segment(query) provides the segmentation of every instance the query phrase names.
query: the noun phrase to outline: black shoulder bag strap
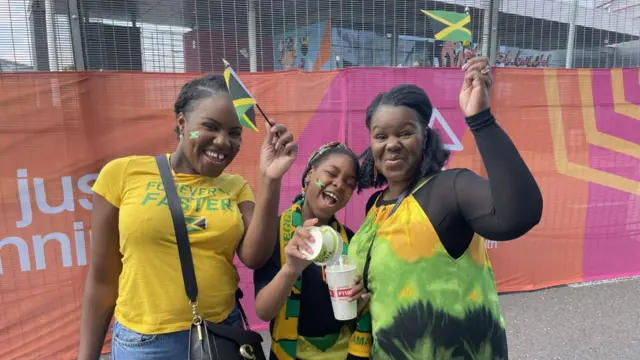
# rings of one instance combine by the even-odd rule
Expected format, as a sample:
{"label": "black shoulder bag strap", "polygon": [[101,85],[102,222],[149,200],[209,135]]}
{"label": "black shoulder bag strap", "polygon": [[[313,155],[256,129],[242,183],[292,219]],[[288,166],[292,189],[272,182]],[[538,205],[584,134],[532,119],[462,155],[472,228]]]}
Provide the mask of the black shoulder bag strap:
{"label": "black shoulder bag strap", "polygon": [[[397,199],[392,209],[389,213],[386,219],[390,218],[396,211],[404,200],[408,196],[413,192],[414,188],[418,185],[419,181],[413,181],[401,194]],[[371,254],[372,250],[375,240],[376,236],[374,236],[371,242],[366,255],[362,278],[363,284],[365,289],[369,292],[368,281],[368,276],[371,258]],[[426,183],[431,177],[427,178],[422,184]]]}
{"label": "black shoulder bag strap", "polygon": [[[160,174],[166,194],[167,202],[171,213],[177,244],[184,284],[186,293],[192,306],[197,304],[198,289],[186,223],[171,171],[170,165],[165,155],[158,155],[156,159]],[[239,301],[242,297],[242,293],[239,288],[236,294],[236,304],[241,312],[245,327],[249,328],[248,322],[243,309]]]}

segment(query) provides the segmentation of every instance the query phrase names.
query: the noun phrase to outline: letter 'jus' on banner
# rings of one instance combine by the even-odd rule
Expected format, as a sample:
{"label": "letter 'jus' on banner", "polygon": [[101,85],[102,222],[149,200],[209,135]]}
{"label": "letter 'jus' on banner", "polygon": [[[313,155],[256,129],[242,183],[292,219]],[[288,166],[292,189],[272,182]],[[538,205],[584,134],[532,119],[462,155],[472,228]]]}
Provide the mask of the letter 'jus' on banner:
{"label": "letter 'jus' on banner", "polygon": [[[48,215],[61,213],[65,211],[70,212],[75,212],[75,199],[72,178],[71,176],[62,176],[60,178],[62,193],[62,204],[51,206],[47,200],[44,178],[33,177],[33,187],[37,208],[44,214]],[[16,222],[16,228],[24,228],[30,226],[33,221],[33,211],[27,169],[17,169],[17,180],[19,201],[21,210],[21,219]],[[87,197],[78,199],[80,206],[87,210],[91,210],[92,206],[90,198],[92,194],[91,184],[97,179],[98,173],[83,175],[78,180],[76,185],[80,193],[87,194]]]}
{"label": "letter 'jus' on banner", "polygon": [[[0,239],[0,249],[11,244],[18,252],[18,260],[21,272],[32,271],[31,264],[35,262],[35,270],[44,270],[48,266],[45,256],[45,245],[55,243],[59,246],[62,267],[81,266],[87,265],[87,247],[85,241],[87,233],[91,244],[91,230],[85,231],[84,225],[82,221],[73,222],[73,230],[66,232],[55,231],[44,234],[32,234],[30,245],[24,237],[14,236],[8,236]],[[27,169],[17,169],[17,186],[20,208],[21,218],[16,221],[16,228],[21,229],[27,228],[33,224],[34,218],[40,219],[44,215],[52,215],[67,212],[75,212],[77,209],[75,205],[76,199],[74,193],[72,176],[65,176],[45,182],[44,178],[33,178],[33,191],[31,191],[28,176]],[[98,174],[94,173],[81,176],[76,184],[75,194],[86,194],[86,197],[76,198],[81,208],[88,210],[92,209],[91,197],[92,192],[91,185],[97,178]],[[51,204],[46,189],[51,187],[55,182],[60,182],[61,196],[60,204]],[[0,259],[0,275],[4,275],[4,269],[1,256]],[[36,209],[32,208],[32,196],[35,197]],[[70,245],[73,240],[75,246]],[[33,256],[34,262],[29,258]],[[72,253],[75,247],[75,254]]]}

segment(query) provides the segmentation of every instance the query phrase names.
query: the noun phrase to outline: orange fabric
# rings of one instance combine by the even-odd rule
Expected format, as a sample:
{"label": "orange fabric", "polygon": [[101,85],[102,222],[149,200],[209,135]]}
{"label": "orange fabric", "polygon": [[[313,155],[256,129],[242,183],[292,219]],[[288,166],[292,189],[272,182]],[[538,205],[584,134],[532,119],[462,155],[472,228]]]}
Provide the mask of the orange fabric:
{"label": "orange fabric", "polygon": [[[0,79],[0,173],[0,258],[2,269],[0,276],[0,334],[0,358],[41,358],[74,359],[78,348],[80,312],[89,255],[89,230],[91,187],[100,168],[114,158],[132,155],[151,155],[174,151],[177,141],[173,130],[175,123],[172,108],[180,87],[198,74],[170,74],[91,72],[1,73]],[[251,77],[242,76],[245,83],[270,118],[287,126],[298,137],[324,97],[324,91],[333,80],[335,73],[299,73],[294,71],[275,74],[257,74]],[[241,151],[229,169],[229,173],[240,173],[256,191],[258,175],[257,157],[264,135],[264,119],[258,114],[259,132],[244,131]],[[23,198],[29,206],[20,206],[18,182],[28,182],[30,199]],[[252,305],[247,303],[246,308],[253,322],[257,322]],[[43,214],[37,203],[43,208],[48,204],[56,214]],[[32,209],[32,219],[23,220],[23,209]],[[44,189],[46,196],[35,197],[37,189]],[[245,290],[246,298],[251,302],[253,294]],[[241,286],[248,288],[244,274]],[[108,351],[110,344],[107,340],[104,350]],[[68,191],[63,192],[63,181]],[[300,192],[297,180],[295,190]]]}
{"label": "orange fabric", "polygon": [[[579,205],[588,203],[588,183],[558,174],[553,165],[553,144],[550,135],[549,108],[538,106],[548,100],[542,71],[506,69],[502,71],[496,71],[492,95],[494,99],[506,100],[493,105],[493,111],[498,122],[514,141],[525,161],[532,171],[542,191],[544,200],[543,218],[540,224],[519,241],[497,243],[495,248],[488,247],[493,264],[499,292],[534,290],[539,287],[532,284],[551,286],[581,281],[582,275],[582,248],[586,212]],[[580,104],[575,102],[578,84],[568,74],[562,77],[560,92],[567,110],[563,112],[563,121],[579,131],[582,120],[580,116]],[[455,155],[450,167],[467,167],[486,177],[486,173],[471,134],[466,132],[463,142],[465,153]],[[584,163],[588,162],[585,142],[580,133],[573,134],[578,142],[569,154]],[[514,254],[542,254],[530,256],[514,256]],[[553,214],[563,214],[560,218]]]}
{"label": "orange fabric", "polygon": [[[133,155],[153,155],[175,151],[173,103],[182,84],[200,74],[174,74],[115,72],[0,73],[0,206],[0,358],[35,358],[74,359],[78,349],[80,311],[89,254],[91,187],[102,165],[115,158]],[[581,281],[640,274],[638,224],[640,185],[640,82],[638,69],[520,69],[495,68],[492,107],[497,119],[511,137],[540,184],[545,202],[542,222],[524,237],[512,242],[485,242],[496,276],[499,291],[529,290]],[[286,209],[300,189],[300,177],[309,154],[324,142],[341,140],[360,153],[370,141],[364,123],[364,110],[376,94],[400,83],[415,83],[426,89],[439,113],[434,126],[439,129],[445,143],[455,147],[449,167],[467,167],[486,175],[472,137],[458,108],[458,90],[464,73],[455,69],[394,68],[351,68],[347,70],[305,73],[297,71],[239,74],[268,116],[290,128],[300,143],[300,156],[282,182],[281,209]],[[259,132],[245,131],[241,151],[227,172],[242,174],[257,195],[258,155],[264,134],[264,120],[257,114]],[[349,227],[357,230],[364,216],[364,207],[369,191],[355,197],[338,216]],[[236,261],[245,296],[244,303],[252,326],[264,327],[254,314],[251,273]]]}

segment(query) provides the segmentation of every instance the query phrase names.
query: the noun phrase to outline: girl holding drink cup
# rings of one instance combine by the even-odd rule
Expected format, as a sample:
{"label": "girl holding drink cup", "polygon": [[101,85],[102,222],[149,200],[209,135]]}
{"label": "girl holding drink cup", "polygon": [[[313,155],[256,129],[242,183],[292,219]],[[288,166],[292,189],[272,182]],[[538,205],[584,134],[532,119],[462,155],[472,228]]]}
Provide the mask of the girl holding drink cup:
{"label": "girl holding drink cup", "polygon": [[[341,321],[344,316],[335,316],[324,267],[317,264],[326,264],[345,255],[353,232],[335,219],[335,214],[347,204],[353,192],[360,189],[360,174],[358,158],[351,150],[341,143],[333,142],[322,146],[311,155],[302,177],[303,192],[294,199],[294,204],[279,217],[278,240],[269,263],[254,272],[254,282],[256,297],[255,306],[257,315],[264,321],[270,321],[272,340],[270,359],[284,360],[303,359],[307,360],[334,359],[348,359],[350,338],[356,333],[356,319]],[[368,296],[354,270],[350,282],[340,294],[348,297],[348,301],[357,302],[359,313],[368,301]]]}

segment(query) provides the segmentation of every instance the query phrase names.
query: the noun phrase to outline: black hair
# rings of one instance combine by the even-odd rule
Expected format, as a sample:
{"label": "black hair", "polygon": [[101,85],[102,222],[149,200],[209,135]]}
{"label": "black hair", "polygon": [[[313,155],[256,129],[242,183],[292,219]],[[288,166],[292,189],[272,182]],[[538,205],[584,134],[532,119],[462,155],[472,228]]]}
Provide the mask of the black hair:
{"label": "black hair", "polygon": [[[433,109],[431,102],[424,90],[419,87],[414,85],[403,84],[395,87],[386,92],[381,93],[376,96],[366,110],[366,127],[370,132],[372,118],[380,106],[405,106],[415,111],[418,119],[425,132],[426,140],[422,151],[423,159],[416,176],[422,177],[439,172],[446,163],[451,153],[445,149],[442,141],[437,131],[430,128],[429,123],[432,115]],[[386,178],[376,169],[371,147],[368,147],[360,157],[363,161],[361,166],[362,188],[364,189],[373,187],[376,188],[380,187],[387,183]]]}
{"label": "black hair", "polygon": [[[331,155],[342,154],[349,156],[352,160],[355,167],[356,179],[356,189],[358,194],[362,189],[362,174],[358,157],[354,152],[345,146],[340,146],[326,147],[324,146],[319,149],[312,155],[303,172],[301,182],[303,190],[308,184],[305,183],[306,178],[310,170],[321,163]],[[294,198],[293,203],[296,203],[304,198],[304,192],[299,194]]]}
{"label": "black hair", "polygon": [[[229,93],[224,77],[221,75],[207,74],[201,77],[193,79],[183,85],[181,89],[174,105],[174,112],[176,117],[181,113],[185,115],[192,111],[197,103],[201,100],[212,96],[219,93]],[[180,130],[178,126],[176,126],[175,131],[178,136],[180,135]]]}

